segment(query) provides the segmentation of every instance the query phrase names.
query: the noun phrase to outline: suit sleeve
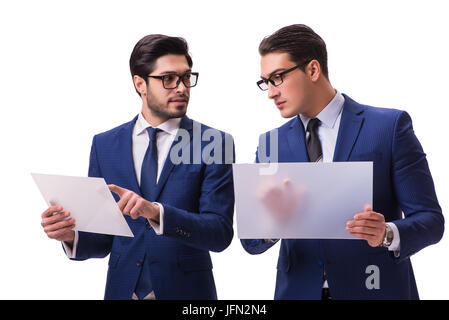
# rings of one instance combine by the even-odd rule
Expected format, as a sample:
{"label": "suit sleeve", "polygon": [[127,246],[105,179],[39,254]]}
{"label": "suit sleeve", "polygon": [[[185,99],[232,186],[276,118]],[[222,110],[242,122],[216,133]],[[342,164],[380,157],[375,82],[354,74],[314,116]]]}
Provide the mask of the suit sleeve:
{"label": "suit sleeve", "polygon": [[[106,256],[110,253],[112,246],[113,236],[79,231],[76,252],[76,256],[71,260],[85,260],[91,258],[102,258]],[[88,175],[90,177],[102,177],[100,168],[97,157],[96,144],[96,136],[93,139],[90,156],[89,170]]]}
{"label": "suit sleeve", "polygon": [[438,242],[442,237],[444,230],[444,218],[440,207],[437,198],[432,177],[428,165],[425,154],[413,130],[411,118],[405,111],[398,115],[395,128],[394,139],[392,146],[392,178],[397,200],[404,214],[404,218],[399,220],[393,221],[396,225],[399,231],[401,241],[399,262],[407,258],[425,247]]}
{"label": "suit sleeve", "polygon": [[271,241],[268,239],[242,239],[240,240],[242,245],[245,250],[246,251],[251,254],[260,254],[264,252],[273,246],[278,241]]}
{"label": "suit sleeve", "polygon": [[[233,151],[231,160],[224,158],[222,164],[209,164],[205,166],[199,202],[199,212],[192,212],[174,207],[166,203],[162,203],[164,210],[164,235],[176,238],[194,247],[204,250],[218,252],[222,251],[230,245],[233,235],[233,223],[234,199],[232,164],[235,158]],[[225,150],[225,143],[226,139],[223,139],[222,150]],[[223,152],[225,158],[227,153]]]}

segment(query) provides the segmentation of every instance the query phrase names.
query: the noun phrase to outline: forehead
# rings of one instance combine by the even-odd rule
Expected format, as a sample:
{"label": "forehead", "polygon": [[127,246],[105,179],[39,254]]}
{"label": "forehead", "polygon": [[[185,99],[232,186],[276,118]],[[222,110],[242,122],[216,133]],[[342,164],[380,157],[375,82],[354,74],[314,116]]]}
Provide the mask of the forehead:
{"label": "forehead", "polygon": [[280,72],[284,70],[288,69],[294,66],[296,64],[290,59],[290,55],[288,53],[280,52],[274,52],[265,55],[261,57],[261,76],[266,78],[270,76],[273,72]]}
{"label": "forehead", "polygon": [[171,72],[182,73],[190,69],[186,57],[183,55],[179,55],[169,54],[159,57],[156,61],[154,67],[153,73],[160,73]]}

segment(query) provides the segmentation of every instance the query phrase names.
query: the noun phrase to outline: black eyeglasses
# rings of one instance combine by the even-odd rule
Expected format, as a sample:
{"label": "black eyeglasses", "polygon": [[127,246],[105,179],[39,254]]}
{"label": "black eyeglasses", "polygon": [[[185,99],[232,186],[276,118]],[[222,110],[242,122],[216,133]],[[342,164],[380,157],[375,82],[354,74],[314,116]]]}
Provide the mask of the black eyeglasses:
{"label": "black eyeglasses", "polygon": [[264,91],[268,90],[268,83],[270,83],[274,86],[278,86],[282,84],[284,75],[298,68],[300,68],[308,64],[311,61],[307,61],[297,65],[291,68],[280,73],[278,73],[271,75],[268,79],[262,78],[261,80],[257,81],[257,84],[260,89]]}
{"label": "black eyeglasses", "polygon": [[182,81],[186,88],[190,88],[196,86],[199,74],[200,73],[192,72],[188,72],[182,75],[174,74],[168,74],[159,76],[155,75],[148,75],[148,77],[155,78],[161,80],[164,88],[167,89],[174,89],[178,87],[180,82]]}

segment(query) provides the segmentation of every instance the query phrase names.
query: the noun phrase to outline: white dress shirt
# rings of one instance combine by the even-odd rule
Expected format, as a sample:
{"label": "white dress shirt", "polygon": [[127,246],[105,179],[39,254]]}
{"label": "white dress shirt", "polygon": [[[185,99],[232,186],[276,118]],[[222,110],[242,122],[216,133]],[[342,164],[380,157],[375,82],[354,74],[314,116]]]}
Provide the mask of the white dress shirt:
{"label": "white dress shirt", "polygon": [[[321,162],[332,162],[334,154],[341,118],[342,111],[344,102],[344,98],[342,94],[337,91],[336,95],[334,97],[326,107],[316,116],[321,122],[320,126],[318,128],[318,136],[321,143],[322,150],[323,156]],[[307,128],[307,125],[310,120],[311,119],[301,114],[299,116],[305,128]],[[307,132],[306,139],[308,138],[309,132]]]}
{"label": "white dress shirt", "polygon": [[[132,147],[134,167],[138,183],[140,184],[142,163],[147,149],[149,145],[149,137],[146,129],[151,126],[145,119],[141,113],[140,113],[133,129],[132,138]],[[158,166],[157,179],[159,178],[171,146],[175,138],[181,122],[181,118],[174,118],[166,121],[158,126],[156,127],[162,130],[157,135]]]}

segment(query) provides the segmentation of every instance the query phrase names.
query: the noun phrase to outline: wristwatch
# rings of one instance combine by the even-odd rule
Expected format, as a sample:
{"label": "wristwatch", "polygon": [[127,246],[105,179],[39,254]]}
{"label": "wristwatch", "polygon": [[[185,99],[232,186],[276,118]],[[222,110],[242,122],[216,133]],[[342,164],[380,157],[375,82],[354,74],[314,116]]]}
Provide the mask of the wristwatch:
{"label": "wristwatch", "polygon": [[381,245],[381,246],[385,247],[389,247],[391,244],[393,240],[394,235],[393,232],[392,228],[387,224],[385,226],[385,230],[386,230],[384,239]]}

